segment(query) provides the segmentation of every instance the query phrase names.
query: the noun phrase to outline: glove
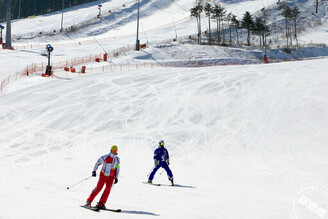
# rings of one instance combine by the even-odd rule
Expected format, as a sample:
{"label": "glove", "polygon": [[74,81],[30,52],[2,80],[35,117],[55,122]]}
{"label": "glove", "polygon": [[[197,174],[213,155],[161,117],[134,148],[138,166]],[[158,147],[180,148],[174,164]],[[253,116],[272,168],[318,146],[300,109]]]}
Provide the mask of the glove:
{"label": "glove", "polygon": [[116,178],[115,177],[114,184],[117,184],[118,183],[118,179]]}
{"label": "glove", "polygon": [[159,163],[159,160],[155,160],[155,162],[154,160],[155,166],[159,165],[160,161]]}
{"label": "glove", "polygon": [[170,164],[169,160],[166,160],[167,165],[171,165]]}
{"label": "glove", "polygon": [[96,175],[96,171],[93,171],[92,174],[93,177],[96,177],[97,173]]}

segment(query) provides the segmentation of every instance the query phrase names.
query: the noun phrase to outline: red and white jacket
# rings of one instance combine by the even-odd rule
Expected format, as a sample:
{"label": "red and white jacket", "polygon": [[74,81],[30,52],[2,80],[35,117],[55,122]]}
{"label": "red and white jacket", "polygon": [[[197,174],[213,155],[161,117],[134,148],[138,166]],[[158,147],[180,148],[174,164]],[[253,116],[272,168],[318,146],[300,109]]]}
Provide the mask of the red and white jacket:
{"label": "red and white jacket", "polygon": [[108,154],[103,156],[102,156],[99,158],[94,167],[93,171],[95,171],[97,170],[99,165],[103,165],[102,166],[101,172],[106,176],[114,176],[118,179],[120,167],[120,159],[118,156],[111,153]]}

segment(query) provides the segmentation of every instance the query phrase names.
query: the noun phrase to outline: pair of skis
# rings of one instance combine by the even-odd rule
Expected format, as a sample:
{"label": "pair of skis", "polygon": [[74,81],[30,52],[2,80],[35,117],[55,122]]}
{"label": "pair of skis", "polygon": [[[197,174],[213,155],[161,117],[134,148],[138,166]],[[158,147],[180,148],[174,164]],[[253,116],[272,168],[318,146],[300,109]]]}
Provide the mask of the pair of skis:
{"label": "pair of skis", "polygon": [[[81,205],[81,207],[87,209],[98,212],[101,210],[106,211],[119,212],[121,212],[121,209],[107,209],[109,208],[104,209],[98,208],[94,206],[87,206]],[[169,186],[169,185],[165,184],[159,184],[153,183],[143,182],[143,183],[155,186]],[[174,184],[171,185],[170,186],[174,186]]]}
{"label": "pair of skis", "polygon": [[98,212],[101,210],[103,211],[107,211],[118,212],[116,213],[121,212],[121,209],[107,209],[109,208],[103,209],[91,206],[87,206],[81,205],[81,207],[87,209]]}
{"label": "pair of skis", "polygon": [[143,182],[143,183],[155,186],[174,186],[174,184],[170,185],[165,184],[161,184],[153,183]]}

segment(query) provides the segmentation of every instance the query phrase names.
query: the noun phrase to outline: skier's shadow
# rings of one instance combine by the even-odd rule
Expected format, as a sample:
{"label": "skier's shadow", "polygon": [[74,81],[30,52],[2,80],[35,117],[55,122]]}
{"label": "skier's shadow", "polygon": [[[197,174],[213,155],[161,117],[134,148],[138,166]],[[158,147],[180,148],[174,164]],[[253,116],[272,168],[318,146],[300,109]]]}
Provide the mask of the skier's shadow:
{"label": "skier's shadow", "polygon": [[[191,186],[176,184],[174,184],[173,188],[174,187],[187,188],[195,188],[197,187]],[[165,184],[161,184],[161,186],[166,186],[171,187],[171,185]]]}
{"label": "skier's shadow", "polygon": [[141,214],[146,215],[157,216],[161,216],[159,215],[154,213],[142,211],[134,211],[122,210],[121,213],[134,214]]}
{"label": "skier's shadow", "polygon": [[184,185],[175,184],[174,187],[178,187],[187,188],[195,188],[197,187]]}

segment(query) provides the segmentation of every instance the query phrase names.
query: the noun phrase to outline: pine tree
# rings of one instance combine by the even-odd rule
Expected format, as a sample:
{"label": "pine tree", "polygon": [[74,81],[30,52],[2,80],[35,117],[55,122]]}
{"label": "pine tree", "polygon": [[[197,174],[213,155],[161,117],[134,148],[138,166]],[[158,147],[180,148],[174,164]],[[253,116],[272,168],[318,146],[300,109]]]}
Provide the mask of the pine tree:
{"label": "pine tree", "polygon": [[[25,18],[32,15],[40,15],[53,12],[56,11],[62,10],[62,1],[58,0],[21,0],[21,14],[21,18]],[[65,0],[65,7],[70,7],[90,2],[92,2],[95,0]],[[11,0],[12,6],[12,19],[17,19],[19,10],[19,2],[20,0]],[[6,17],[6,10],[7,0],[0,0],[0,5],[3,7],[0,7],[0,21],[5,21]]]}
{"label": "pine tree", "polygon": [[296,41],[296,46],[298,46],[297,31],[297,20],[298,16],[300,13],[300,12],[297,7],[296,5],[292,10],[291,12],[291,16],[294,23],[294,37]]}
{"label": "pine tree", "polygon": [[250,34],[254,27],[254,22],[253,22],[251,14],[247,11],[246,11],[243,17],[241,25],[242,27],[247,29],[248,32],[247,37],[247,45],[250,46]]}
{"label": "pine tree", "polygon": [[289,45],[289,39],[290,31],[289,24],[289,20],[291,17],[292,11],[290,7],[285,5],[285,7],[281,15],[285,18],[285,24],[286,34],[287,48]]}
{"label": "pine tree", "polygon": [[213,9],[212,5],[208,2],[205,6],[204,9],[206,17],[208,17],[209,21],[208,20],[209,24],[209,29],[208,27],[209,35],[209,46],[211,43],[211,21],[213,10]]}
{"label": "pine tree", "polygon": [[233,26],[232,19],[234,15],[230,12],[227,16],[226,18],[229,29],[229,44],[232,44],[232,28]]}
{"label": "pine tree", "polygon": [[226,13],[226,11],[220,4],[216,4],[213,9],[213,14],[212,18],[216,20],[217,24],[217,31],[218,43],[221,43],[221,21],[222,23]]}
{"label": "pine tree", "polygon": [[197,23],[198,35],[197,33],[198,38],[198,42],[200,45],[201,39],[201,14],[203,11],[203,7],[201,3],[199,1],[198,3],[195,7],[190,10],[191,14],[191,15],[189,16],[194,17],[197,19]]}
{"label": "pine tree", "polygon": [[[262,19],[263,18],[257,17],[255,21],[254,26],[253,32],[257,35],[259,35],[260,39],[260,48],[262,45],[262,41],[263,43],[263,47],[264,45],[264,37],[266,29],[265,25]],[[262,40],[263,37],[263,42]]]}
{"label": "pine tree", "polygon": [[237,43],[239,46],[239,41],[238,30],[240,26],[240,22],[239,21],[235,15],[234,14],[231,20],[233,25],[233,27],[234,27],[236,31],[236,35]]}

